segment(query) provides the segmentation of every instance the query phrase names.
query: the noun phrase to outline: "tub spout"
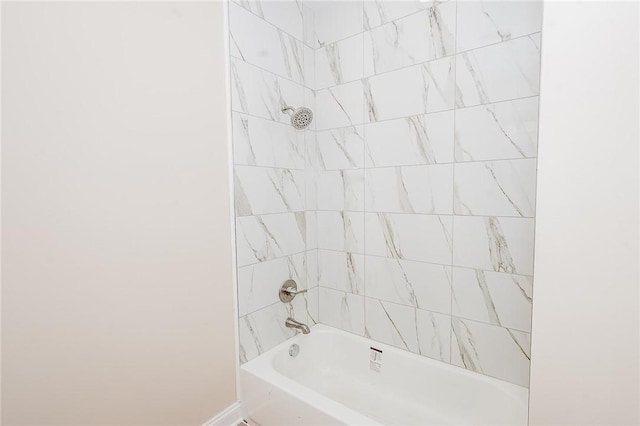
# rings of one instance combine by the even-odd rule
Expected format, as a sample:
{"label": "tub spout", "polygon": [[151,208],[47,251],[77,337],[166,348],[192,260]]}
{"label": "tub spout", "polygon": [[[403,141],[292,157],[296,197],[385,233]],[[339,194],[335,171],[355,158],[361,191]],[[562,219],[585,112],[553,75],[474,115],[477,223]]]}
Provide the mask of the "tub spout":
{"label": "tub spout", "polygon": [[300,331],[304,334],[309,334],[310,330],[308,326],[297,321],[290,317],[286,319],[285,324],[286,327],[296,329]]}

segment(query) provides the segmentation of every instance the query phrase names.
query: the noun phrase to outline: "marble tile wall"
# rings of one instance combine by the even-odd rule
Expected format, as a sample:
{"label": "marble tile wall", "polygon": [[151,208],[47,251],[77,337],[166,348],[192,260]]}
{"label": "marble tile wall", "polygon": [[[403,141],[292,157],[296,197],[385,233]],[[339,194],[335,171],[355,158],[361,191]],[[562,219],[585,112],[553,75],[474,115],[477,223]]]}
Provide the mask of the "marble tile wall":
{"label": "marble tile wall", "polygon": [[[487,375],[528,387],[533,270],[541,15],[541,2],[439,0],[431,1],[231,1],[229,6],[233,149],[241,363],[251,359],[295,334],[283,326],[288,315],[311,325],[320,322]],[[280,110],[284,104],[309,106],[316,114],[311,128],[296,132]],[[286,278],[293,278],[310,292],[285,306],[277,298],[277,289]]]}
{"label": "marble tile wall", "polygon": [[[303,28],[303,42],[313,49],[314,75],[304,74],[302,80],[313,82],[316,112],[315,132],[307,141],[307,204],[317,233],[306,250],[315,249],[320,322],[455,365],[528,387],[531,320],[541,17],[542,3],[531,1],[369,1],[305,2],[311,24]],[[282,199],[251,203],[249,211],[269,211],[299,204],[296,173],[284,175],[262,171],[265,181],[277,181]],[[295,72],[273,66],[274,72],[295,80]],[[285,137],[280,143],[287,146],[294,143]]]}
{"label": "marble tile wall", "polygon": [[[316,227],[314,175],[310,172],[307,145],[316,140],[313,130],[296,131],[281,110],[284,105],[307,106],[315,110],[315,48],[308,43],[312,38],[305,33],[305,27],[311,27],[312,21],[305,5],[295,1],[243,1],[228,2],[230,42],[232,131],[236,230],[240,362],[246,362],[296,334],[293,330],[285,328],[284,321],[289,316],[311,325],[318,322],[317,252],[314,247]],[[278,288],[288,278],[296,280],[300,288],[308,288],[308,293],[296,297],[292,303],[284,304],[278,298]]]}

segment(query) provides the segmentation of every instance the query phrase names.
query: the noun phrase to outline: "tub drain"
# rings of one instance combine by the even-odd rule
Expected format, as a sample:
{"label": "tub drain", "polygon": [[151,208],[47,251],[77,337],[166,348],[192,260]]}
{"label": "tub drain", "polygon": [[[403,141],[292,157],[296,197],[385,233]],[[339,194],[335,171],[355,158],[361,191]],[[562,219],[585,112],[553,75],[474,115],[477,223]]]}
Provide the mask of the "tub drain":
{"label": "tub drain", "polygon": [[300,349],[298,344],[292,344],[289,349],[289,355],[292,357],[296,357],[299,353]]}

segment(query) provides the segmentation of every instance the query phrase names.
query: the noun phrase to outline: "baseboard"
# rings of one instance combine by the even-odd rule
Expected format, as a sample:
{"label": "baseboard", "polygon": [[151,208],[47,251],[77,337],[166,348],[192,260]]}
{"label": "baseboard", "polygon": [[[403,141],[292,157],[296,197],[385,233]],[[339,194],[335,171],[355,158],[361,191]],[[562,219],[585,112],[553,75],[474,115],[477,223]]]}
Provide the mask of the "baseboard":
{"label": "baseboard", "polygon": [[235,426],[242,421],[241,406],[237,401],[228,407],[220,413],[205,423],[203,426]]}

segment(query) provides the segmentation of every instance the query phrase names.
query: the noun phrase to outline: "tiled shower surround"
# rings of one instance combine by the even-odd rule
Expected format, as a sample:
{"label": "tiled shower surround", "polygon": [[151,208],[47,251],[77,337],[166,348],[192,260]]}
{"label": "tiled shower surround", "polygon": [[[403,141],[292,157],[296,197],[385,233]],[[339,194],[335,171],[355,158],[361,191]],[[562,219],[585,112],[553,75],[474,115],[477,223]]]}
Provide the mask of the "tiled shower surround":
{"label": "tiled shower surround", "polygon": [[[311,324],[320,322],[432,358],[528,387],[532,293],[541,16],[541,2],[472,2],[451,0],[439,2],[370,1],[318,2],[230,2],[229,9],[240,327],[241,361],[249,360],[295,334],[283,326],[288,315]],[[284,104],[310,107],[316,115],[310,130],[295,131],[279,108]],[[277,288],[290,276],[310,291],[289,306],[278,301]]]}

